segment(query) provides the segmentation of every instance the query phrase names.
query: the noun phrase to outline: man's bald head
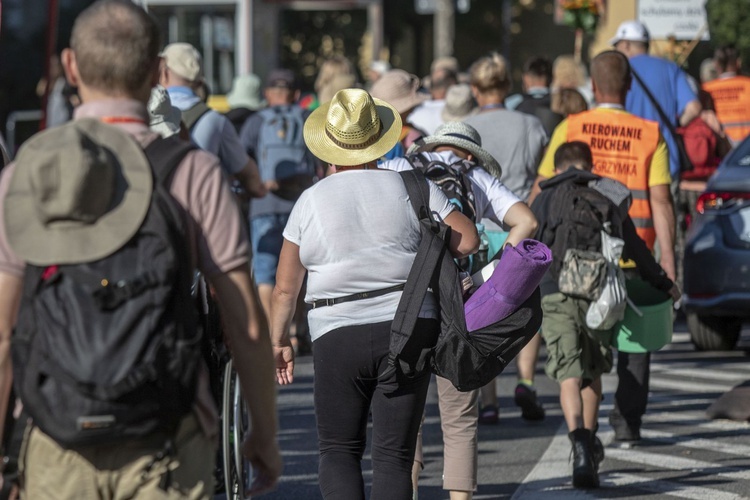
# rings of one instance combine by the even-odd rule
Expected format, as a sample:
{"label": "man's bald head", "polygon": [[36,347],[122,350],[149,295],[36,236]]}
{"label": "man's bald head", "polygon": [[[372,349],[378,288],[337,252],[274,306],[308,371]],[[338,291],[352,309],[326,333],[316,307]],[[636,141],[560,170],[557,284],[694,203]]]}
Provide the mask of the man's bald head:
{"label": "man's bald head", "polygon": [[115,94],[138,95],[151,81],[158,70],[159,52],[161,45],[160,34],[157,24],[144,10],[128,0],[99,0],[81,13],[76,19],[71,36],[71,49],[75,55],[75,60],[82,83],[98,91]]}
{"label": "man's bald head", "polygon": [[624,97],[629,89],[631,82],[631,71],[629,62],[627,58],[623,53],[613,50],[603,52],[596,56],[592,62],[590,71],[593,84],[596,92],[602,96],[617,97]]}

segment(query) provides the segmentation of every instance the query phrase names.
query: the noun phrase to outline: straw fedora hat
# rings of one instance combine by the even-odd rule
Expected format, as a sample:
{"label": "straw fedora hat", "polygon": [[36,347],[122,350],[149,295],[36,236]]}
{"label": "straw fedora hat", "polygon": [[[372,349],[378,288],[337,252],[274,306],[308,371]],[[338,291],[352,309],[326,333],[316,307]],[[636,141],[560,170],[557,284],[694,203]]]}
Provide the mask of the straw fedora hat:
{"label": "straw fedora hat", "polygon": [[80,119],[35,135],[20,149],[5,200],[5,227],[9,244],[16,254],[26,262],[40,266],[89,262],[104,258],[119,249],[133,237],[144,220],[149,209],[153,186],[152,169],[143,151],[133,139],[117,128],[94,119]]}
{"label": "straw fedora hat", "polygon": [[465,123],[461,122],[450,122],[439,126],[433,134],[414,143],[409,149],[408,154],[422,152],[430,152],[441,146],[453,146],[464,150],[472,154],[476,160],[477,164],[484,168],[495,177],[500,178],[502,171],[501,166],[490,153],[481,147],[481,137],[475,128]]}
{"label": "straw fedora hat", "polygon": [[307,119],[304,126],[304,139],[307,146],[316,157],[327,163],[339,166],[361,165],[380,158],[393,148],[398,141],[402,130],[402,123],[398,112],[389,104],[373,97],[363,89],[343,89],[336,93],[332,100],[319,106]]}

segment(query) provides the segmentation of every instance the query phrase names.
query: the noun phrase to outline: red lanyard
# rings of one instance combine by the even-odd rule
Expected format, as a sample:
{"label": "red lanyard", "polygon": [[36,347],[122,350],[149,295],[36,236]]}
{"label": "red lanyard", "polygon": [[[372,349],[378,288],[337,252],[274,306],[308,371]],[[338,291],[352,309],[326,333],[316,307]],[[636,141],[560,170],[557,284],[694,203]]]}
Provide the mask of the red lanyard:
{"label": "red lanyard", "polygon": [[146,123],[143,119],[135,117],[119,116],[105,116],[101,117],[101,121],[108,124],[119,124],[123,123],[126,124],[128,123],[141,124],[145,125]]}

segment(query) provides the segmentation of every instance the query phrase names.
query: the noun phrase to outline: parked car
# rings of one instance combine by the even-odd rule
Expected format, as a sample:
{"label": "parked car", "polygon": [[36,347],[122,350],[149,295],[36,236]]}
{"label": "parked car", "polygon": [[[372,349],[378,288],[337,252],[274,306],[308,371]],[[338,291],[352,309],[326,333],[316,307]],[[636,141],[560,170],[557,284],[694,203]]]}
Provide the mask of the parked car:
{"label": "parked car", "polygon": [[750,137],[739,144],[724,160],[719,168],[709,180],[696,205],[697,215],[693,221],[687,235],[684,259],[684,306],[692,342],[698,350],[729,350],[735,347],[740,336],[743,320],[750,319]]}

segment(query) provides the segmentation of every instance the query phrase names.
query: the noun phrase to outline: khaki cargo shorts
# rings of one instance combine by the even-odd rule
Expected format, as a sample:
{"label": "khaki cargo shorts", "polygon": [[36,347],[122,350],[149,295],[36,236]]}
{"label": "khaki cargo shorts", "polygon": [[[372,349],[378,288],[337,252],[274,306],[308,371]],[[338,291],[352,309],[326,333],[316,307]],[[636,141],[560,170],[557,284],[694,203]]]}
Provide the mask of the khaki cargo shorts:
{"label": "khaki cargo shorts", "polygon": [[65,449],[36,427],[30,425],[27,431],[20,459],[21,499],[36,500],[141,500],[208,500],[213,497],[213,476],[217,442],[203,433],[196,418],[191,414],[183,420],[175,438],[175,456],[160,459],[158,453],[162,447],[135,441],[109,446],[88,447],[77,450]]}
{"label": "khaki cargo shorts", "polygon": [[559,382],[571,378],[580,378],[586,381],[592,381],[611,371],[613,364],[613,357],[611,347],[613,330],[592,330],[586,326],[585,317],[590,303],[585,300],[573,298],[561,293],[555,293],[542,298],[543,319],[542,334],[546,344],[547,356],[545,371],[549,377]]}

